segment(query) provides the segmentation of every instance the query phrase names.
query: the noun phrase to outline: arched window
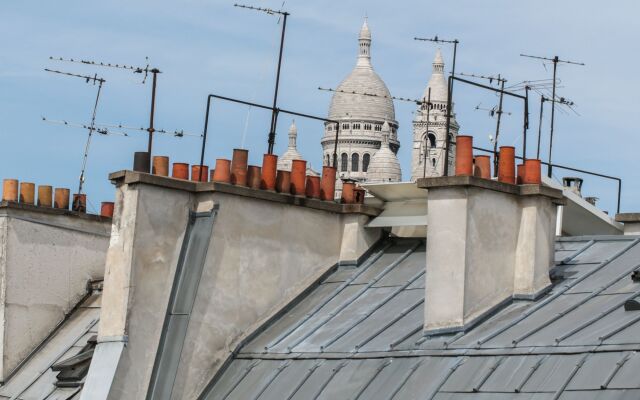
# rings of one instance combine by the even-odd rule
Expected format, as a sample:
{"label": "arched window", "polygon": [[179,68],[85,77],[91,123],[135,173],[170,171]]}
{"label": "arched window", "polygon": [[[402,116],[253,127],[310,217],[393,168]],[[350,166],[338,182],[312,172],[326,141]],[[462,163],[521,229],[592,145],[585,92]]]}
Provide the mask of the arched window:
{"label": "arched window", "polygon": [[363,156],[362,165],[363,163],[362,170],[363,172],[367,172],[370,160],[370,155],[367,153],[366,152]]}
{"label": "arched window", "polygon": [[432,166],[435,167],[436,165],[436,159],[434,158],[432,158]]}
{"label": "arched window", "polygon": [[330,156],[328,153],[326,156],[326,164],[324,165],[328,166],[332,165],[330,163],[331,161]]}
{"label": "arched window", "polygon": [[347,172],[348,170],[348,156],[346,153],[342,153],[341,158],[341,169],[340,167],[341,172]]}
{"label": "arched window", "polygon": [[375,125],[375,129],[373,130],[377,131],[381,131],[382,127],[382,125]]}
{"label": "arched window", "polygon": [[364,126],[364,130],[371,130],[371,124],[369,123],[365,123]]}
{"label": "arched window", "polygon": [[342,129],[349,129],[349,124],[347,123],[343,123],[342,125]]}
{"label": "arched window", "polygon": [[428,136],[429,147],[431,148],[435,148],[436,146],[436,137],[433,133],[429,133]]}
{"label": "arched window", "polygon": [[352,155],[351,162],[352,166],[351,169],[353,172],[357,172],[359,167],[359,154],[357,153],[353,153]]}
{"label": "arched window", "polygon": [[360,129],[360,124],[358,123],[354,123],[353,125],[353,129],[358,130]]}

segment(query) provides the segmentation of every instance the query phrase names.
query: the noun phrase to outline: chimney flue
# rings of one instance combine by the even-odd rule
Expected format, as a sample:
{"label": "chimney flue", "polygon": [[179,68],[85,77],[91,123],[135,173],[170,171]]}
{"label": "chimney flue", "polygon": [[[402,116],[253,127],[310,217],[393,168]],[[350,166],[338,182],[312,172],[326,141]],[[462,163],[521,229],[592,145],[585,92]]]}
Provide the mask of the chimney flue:
{"label": "chimney flue", "polygon": [[9,201],[18,202],[18,195],[19,181],[15,179],[3,179],[3,188],[2,201]]}

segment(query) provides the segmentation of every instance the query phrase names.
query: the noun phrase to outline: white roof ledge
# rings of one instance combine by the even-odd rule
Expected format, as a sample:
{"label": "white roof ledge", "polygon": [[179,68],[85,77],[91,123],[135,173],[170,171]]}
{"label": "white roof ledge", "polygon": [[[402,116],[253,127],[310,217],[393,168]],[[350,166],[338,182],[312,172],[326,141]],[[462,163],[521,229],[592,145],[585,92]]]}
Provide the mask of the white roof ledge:
{"label": "white roof ledge", "polygon": [[369,222],[367,226],[371,228],[392,227],[417,226],[427,226],[427,191],[419,188],[412,182],[395,182],[392,183],[366,184],[362,185],[366,190],[378,200],[384,202],[384,208],[381,214]]}

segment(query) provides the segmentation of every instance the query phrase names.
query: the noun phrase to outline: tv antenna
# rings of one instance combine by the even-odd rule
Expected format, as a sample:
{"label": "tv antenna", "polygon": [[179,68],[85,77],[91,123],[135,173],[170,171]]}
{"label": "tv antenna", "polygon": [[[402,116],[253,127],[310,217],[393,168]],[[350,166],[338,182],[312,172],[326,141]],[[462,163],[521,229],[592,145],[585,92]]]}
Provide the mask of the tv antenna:
{"label": "tv antenna", "polygon": [[82,194],[83,186],[85,178],[85,173],[90,145],[91,143],[92,135],[95,130],[95,121],[97,109],[102,87],[106,80],[97,76],[97,73],[92,76],[76,74],[57,70],[45,69],[45,71],[57,74],[84,79],[86,83],[92,83],[98,86],[90,123],[88,130],[88,135],[83,156],[82,166],[79,181],[78,196],[74,199],[72,209],[75,211],[86,211],[80,209],[81,207],[80,194]]}
{"label": "tv antenna", "polygon": [[[496,82],[496,84],[500,86],[499,99],[497,109],[496,108],[492,115],[490,111],[490,116],[497,115],[496,130],[495,137],[493,141],[494,149],[494,154],[498,155],[497,154],[499,139],[500,129],[502,114],[504,113],[503,109],[504,87],[507,80],[505,79],[499,74],[496,76],[492,76],[472,74],[465,74],[461,73],[460,75],[464,76],[471,77],[478,79],[483,79],[488,81],[490,85]],[[494,176],[497,176],[498,164],[498,157],[494,157]],[[477,105],[476,110],[481,109]]]}
{"label": "tv antenna", "polygon": [[[115,131],[113,129],[118,129],[126,131],[138,131],[142,132],[147,130],[143,127],[136,127],[119,124],[107,124],[95,123],[95,132],[104,135],[115,135],[128,137],[132,136],[127,132]],[[90,129],[90,126],[82,123],[63,120],[55,120],[44,117],[42,117],[42,121],[52,124],[56,124],[71,127],[85,129]],[[202,134],[193,134],[179,130],[169,131],[162,129],[156,129],[155,133],[163,134],[180,138],[187,136],[194,137],[202,137]]]}
{"label": "tv antenna", "polygon": [[554,128],[555,113],[556,95],[556,91],[557,67],[559,63],[564,64],[584,66],[584,63],[560,59],[557,55],[551,58],[529,55],[524,54],[520,54],[520,56],[544,61],[553,62],[552,96],[551,94],[552,109],[551,113],[550,136],[549,148],[548,165],[548,177],[551,178],[552,176],[552,152]]}
{"label": "tv antenna", "polygon": [[[541,135],[542,129],[543,111],[544,103],[551,101],[551,99],[541,94],[540,97],[539,125],[537,145],[537,157],[539,160],[540,156]],[[577,114],[577,112],[573,108],[574,102],[567,99],[563,97],[560,97],[555,100],[557,104],[566,106]]]}
{"label": "tv antenna", "polygon": [[414,40],[420,41],[424,41],[441,44],[453,44],[453,57],[451,74],[448,80],[447,112],[446,117],[446,127],[445,154],[444,175],[448,176],[449,162],[450,138],[449,134],[450,130],[450,125],[452,113],[451,107],[452,107],[453,84],[454,82],[453,77],[455,77],[456,58],[457,54],[457,47],[459,43],[458,39],[448,40],[439,38],[437,35],[432,38],[424,38],[414,37]]}
{"label": "tv antenna", "polygon": [[289,12],[281,10],[275,10],[267,8],[258,7],[236,3],[234,6],[240,8],[262,12],[271,15],[277,15],[281,17],[283,22],[282,26],[278,60],[275,85],[273,99],[271,124],[268,139],[268,154],[273,154],[273,151],[275,143],[275,132],[277,124],[278,113],[277,108],[277,100],[278,96],[283,52],[287,18],[290,14]]}
{"label": "tv antenna", "polygon": [[[99,67],[122,69],[132,71],[133,73],[144,74],[142,82],[144,84],[150,72],[152,75],[152,86],[151,103],[149,127],[146,129],[148,133],[148,151],[150,163],[151,161],[153,139],[153,135],[155,131],[154,126],[155,102],[156,97],[157,75],[162,72],[158,68],[150,67],[146,56],[147,64],[145,67],[139,67],[123,64],[117,64],[100,62],[89,60],[66,59],[61,57],[50,57],[50,60],[75,63]],[[149,165],[149,172],[151,169],[151,165]]]}
{"label": "tv antenna", "polygon": [[409,98],[392,96],[383,96],[373,93],[353,91],[348,91],[337,89],[318,87],[318,90],[339,93],[343,93],[352,95],[356,95],[373,97],[384,98],[401,101],[413,103],[420,105],[427,104],[428,100],[425,99],[421,100]]}

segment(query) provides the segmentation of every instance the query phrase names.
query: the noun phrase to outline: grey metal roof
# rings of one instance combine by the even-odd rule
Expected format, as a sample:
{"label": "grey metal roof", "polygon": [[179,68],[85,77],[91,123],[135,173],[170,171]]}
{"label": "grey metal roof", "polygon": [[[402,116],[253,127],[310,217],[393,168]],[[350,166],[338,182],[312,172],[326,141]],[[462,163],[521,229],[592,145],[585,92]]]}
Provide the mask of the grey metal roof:
{"label": "grey metal roof", "polygon": [[86,298],[72,313],[66,321],[48,338],[41,345],[17,370],[0,389],[0,399],[38,400],[79,399],[82,385],[71,387],[60,387],[56,385],[58,372],[52,370],[52,366],[80,353],[90,339],[96,335],[98,330],[101,301],[101,292],[95,292]]}
{"label": "grey metal roof", "polygon": [[470,331],[453,335],[424,337],[422,331],[424,315],[425,246],[423,242],[402,239],[387,243],[358,267],[340,268],[288,312],[265,329],[240,349],[225,371],[217,377],[203,397],[209,399],[527,399],[640,399],[640,353],[640,311],[625,311],[623,302],[640,296],[640,284],[632,281],[630,273],[640,267],[640,238],[627,236],[561,238],[556,243],[556,266],[551,273],[555,284],[550,292],[536,301],[515,300]]}

